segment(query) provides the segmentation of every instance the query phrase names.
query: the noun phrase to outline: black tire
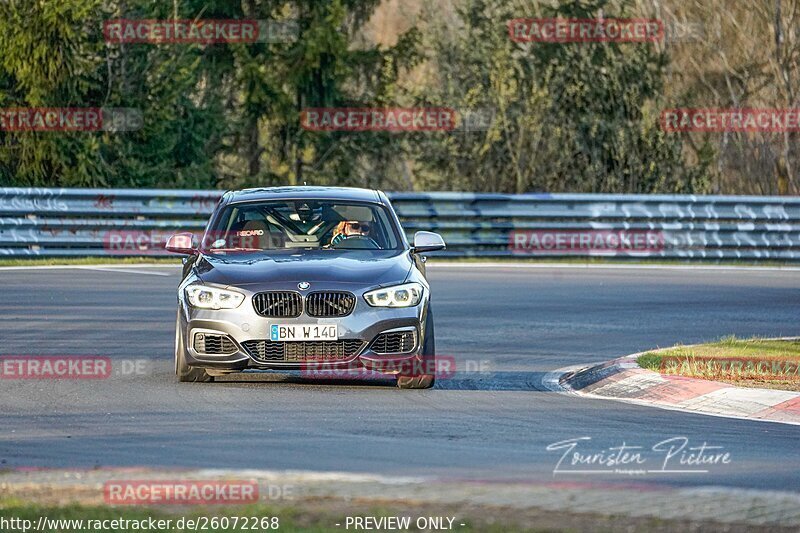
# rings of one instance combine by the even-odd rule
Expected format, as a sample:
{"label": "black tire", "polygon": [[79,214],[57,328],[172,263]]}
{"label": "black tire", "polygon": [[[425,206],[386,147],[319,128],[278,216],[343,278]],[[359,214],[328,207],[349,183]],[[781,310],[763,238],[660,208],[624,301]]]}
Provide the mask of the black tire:
{"label": "black tire", "polygon": [[[429,306],[426,322],[425,331],[425,340],[422,352],[423,361],[425,369],[435,369],[435,340],[433,315],[431,307]],[[405,375],[399,374],[396,379],[397,387],[401,389],[427,389],[433,387],[435,383],[435,374]]]}
{"label": "black tire", "polygon": [[435,376],[426,374],[425,375],[413,376],[404,376],[400,375],[396,378],[397,387],[401,389],[427,389],[432,387],[435,383]]}
{"label": "black tire", "polygon": [[180,335],[180,319],[178,315],[176,319],[175,348],[175,371],[179,382],[213,382],[214,378],[207,373],[204,368],[192,367],[187,365],[185,357],[185,349],[182,335]]}

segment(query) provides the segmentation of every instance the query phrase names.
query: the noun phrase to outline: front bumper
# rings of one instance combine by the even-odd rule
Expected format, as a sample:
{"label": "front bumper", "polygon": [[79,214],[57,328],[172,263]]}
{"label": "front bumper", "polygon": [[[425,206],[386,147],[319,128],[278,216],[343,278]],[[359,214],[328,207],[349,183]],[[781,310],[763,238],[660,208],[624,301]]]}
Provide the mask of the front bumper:
{"label": "front bumper", "polygon": [[[352,312],[346,317],[317,318],[302,314],[296,318],[265,318],[256,313],[252,304],[253,293],[246,293],[246,298],[238,308],[229,310],[211,310],[194,308],[179,297],[180,312],[179,335],[183,336],[183,344],[186,348],[185,358],[188,365],[223,371],[239,371],[247,369],[280,369],[289,370],[321,367],[321,360],[312,359],[302,362],[269,361],[265,362],[257,358],[247,350],[244,343],[251,341],[269,340],[270,327],[274,324],[319,325],[337,325],[339,340],[351,339],[362,341],[362,347],[348,358],[324,362],[324,368],[362,368],[379,372],[393,374],[408,366],[421,364],[425,359],[423,349],[426,334],[425,327],[428,304],[427,290],[418,306],[406,308],[379,308],[370,306],[363,300],[362,293],[350,290],[356,294],[356,305]],[[416,342],[413,350],[400,354],[381,354],[371,350],[371,344],[379,334],[395,329],[413,329],[416,335]],[[233,348],[223,355],[212,355],[195,351],[194,338],[198,332],[205,334],[226,335],[233,341]],[[271,288],[262,290],[288,290],[284,287]]]}

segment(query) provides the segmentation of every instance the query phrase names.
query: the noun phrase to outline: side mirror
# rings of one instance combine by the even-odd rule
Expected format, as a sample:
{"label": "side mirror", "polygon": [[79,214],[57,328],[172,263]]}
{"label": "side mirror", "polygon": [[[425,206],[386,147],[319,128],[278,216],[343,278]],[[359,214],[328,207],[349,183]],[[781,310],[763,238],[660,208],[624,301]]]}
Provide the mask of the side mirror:
{"label": "side mirror", "polygon": [[187,232],[175,234],[169,237],[165,246],[167,251],[179,254],[190,255],[196,253],[196,248],[194,245],[194,234]]}
{"label": "side mirror", "polygon": [[414,253],[428,252],[442,250],[446,248],[445,242],[439,234],[426,231],[419,231],[415,233],[412,251]]}

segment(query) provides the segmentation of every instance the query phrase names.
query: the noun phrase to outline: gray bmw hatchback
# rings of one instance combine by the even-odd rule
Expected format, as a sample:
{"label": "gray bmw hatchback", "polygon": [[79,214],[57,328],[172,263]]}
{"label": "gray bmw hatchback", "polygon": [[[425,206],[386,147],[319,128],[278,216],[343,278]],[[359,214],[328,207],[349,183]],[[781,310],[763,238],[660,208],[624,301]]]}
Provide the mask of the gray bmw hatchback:
{"label": "gray bmw hatchback", "polygon": [[419,231],[410,246],[386,194],[373,190],[331,187],[275,187],[226,192],[215,209],[202,236],[182,232],[171,237],[165,249],[186,256],[178,296],[175,342],[175,371],[180,381],[211,382],[214,377],[245,370],[301,370],[312,376],[344,377],[375,373],[395,376],[399,388],[430,388],[435,382],[435,345],[433,315],[423,253],[446,248],[439,234]]}

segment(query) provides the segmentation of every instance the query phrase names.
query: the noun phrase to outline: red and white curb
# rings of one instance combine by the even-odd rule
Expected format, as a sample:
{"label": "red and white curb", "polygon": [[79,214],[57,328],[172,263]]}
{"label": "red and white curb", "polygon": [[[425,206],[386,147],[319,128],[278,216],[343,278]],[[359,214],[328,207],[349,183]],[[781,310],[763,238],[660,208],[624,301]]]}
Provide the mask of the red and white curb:
{"label": "red and white curb", "polygon": [[724,417],[768,421],[800,425],[800,392],[738,387],[718,382],[680,376],[666,375],[639,367],[635,360],[640,354],[633,354],[591,367],[570,367],[551,373],[545,380],[545,385],[552,390],[559,388],[563,391],[591,398],[620,400],[625,402]]}

